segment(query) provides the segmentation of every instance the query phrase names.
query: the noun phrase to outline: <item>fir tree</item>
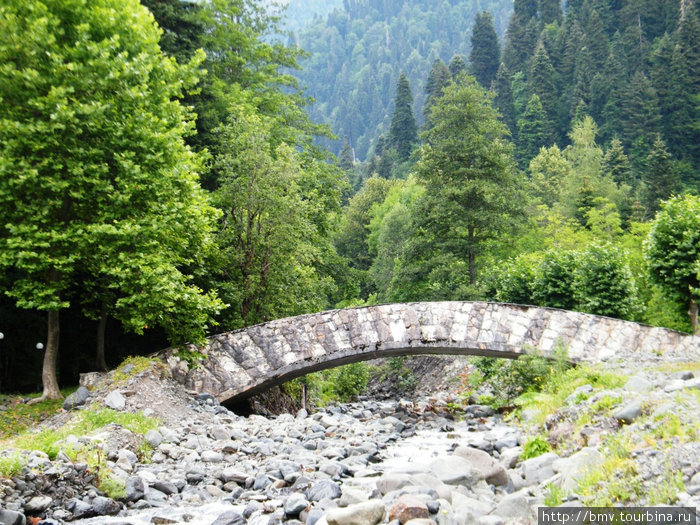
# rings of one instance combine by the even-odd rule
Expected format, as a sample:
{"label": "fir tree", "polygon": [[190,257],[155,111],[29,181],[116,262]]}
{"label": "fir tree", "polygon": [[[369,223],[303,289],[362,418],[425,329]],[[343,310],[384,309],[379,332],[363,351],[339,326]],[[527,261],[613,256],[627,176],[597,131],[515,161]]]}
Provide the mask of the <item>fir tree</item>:
{"label": "fir tree", "polygon": [[502,120],[507,126],[510,131],[512,136],[515,137],[517,133],[517,127],[515,107],[511,85],[511,78],[506,68],[505,64],[501,63],[496,77],[495,86],[496,95],[494,100],[494,104],[500,114]]}
{"label": "fir tree", "polygon": [[493,24],[493,18],[489,12],[485,11],[477,14],[474,25],[471,40],[472,49],[469,57],[471,66],[471,72],[476,78],[483,88],[489,89],[496,76],[500,61],[500,51],[497,36]]}
{"label": "fir tree", "polygon": [[595,69],[599,69],[604,63],[608,55],[608,39],[604,29],[603,23],[596,10],[591,10],[585,29],[585,43],[586,49],[590,55],[591,63]]}
{"label": "fir tree", "polygon": [[656,211],[660,209],[661,202],[671,197],[678,188],[678,178],[675,172],[671,155],[669,153],[663,140],[657,135],[655,139],[651,150],[646,159],[647,166],[644,173],[645,193],[645,202],[647,213],[647,217],[653,217]]}
{"label": "fir tree", "polygon": [[553,134],[552,127],[548,119],[537,94],[533,94],[530,99],[521,117],[518,121],[518,144],[517,151],[519,160],[521,165],[526,166],[530,159],[536,156],[541,146],[550,146],[553,141]]}
{"label": "fir tree", "polygon": [[631,80],[625,92],[620,110],[621,122],[621,140],[629,152],[633,162],[641,164],[650,150],[659,127],[660,118],[656,92],[647,77],[639,70]]}
{"label": "fir tree", "polygon": [[395,103],[395,107],[390,127],[388,141],[390,146],[396,150],[399,161],[403,162],[408,159],[413,149],[414,145],[418,142],[417,129],[412,107],[413,99],[408,78],[402,73],[397,84]]}
{"label": "fir tree", "polygon": [[547,118],[554,123],[556,119],[557,95],[557,89],[555,77],[555,72],[543,44],[540,41],[532,61],[529,78],[529,93],[532,95],[537,95]]}
{"label": "fir tree", "polygon": [[444,88],[447,86],[450,81],[451,76],[448,68],[441,59],[436,59],[433,64],[427,79],[425,87],[425,93],[426,97],[423,109],[423,113],[425,118],[426,127],[429,127],[429,118],[430,110],[436,99],[440,97]]}
{"label": "fir tree", "polygon": [[526,15],[531,11],[529,8],[517,7],[523,3],[516,1],[514,5],[515,11],[509,22],[506,34],[506,39],[503,54],[503,61],[512,73],[523,71],[527,70],[527,63],[536,45],[539,32],[538,22],[535,15],[530,16]]}
{"label": "fir tree", "polygon": [[346,137],[343,148],[338,158],[338,166],[342,169],[347,171],[353,168],[354,162],[354,155],[353,150],[350,144],[348,139]]}
{"label": "fir tree", "polygon": [[619,185],[633,185],[631,168],[628,158],[624,151],[622,144],[618,138],[614,137],[611,142],[610,146],[603,157],[601,169],[604,175],[609,176]]}
{"label": "fir tree", "polygon": [[540,6],[539,11],[542,24],[549,24],[555,22],[561,22],[562,16],[561,0],[540,0]]}
{"label": "fir tree", "polygon": [[467,68],[466,64],[461,55],[455,54],[451,59],[448,66],[449,71],[452,79],[456,79],[460,75],[467,72]]}

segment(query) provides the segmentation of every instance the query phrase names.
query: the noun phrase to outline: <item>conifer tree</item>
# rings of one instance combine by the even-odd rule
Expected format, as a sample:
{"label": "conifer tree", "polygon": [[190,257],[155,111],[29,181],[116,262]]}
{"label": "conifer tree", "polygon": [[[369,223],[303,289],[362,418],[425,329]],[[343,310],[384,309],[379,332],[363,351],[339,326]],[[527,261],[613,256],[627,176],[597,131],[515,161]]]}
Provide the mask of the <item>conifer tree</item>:
{"label": "conifer tree", "polygon": [[[507,67],[513,74],[521,71],[525,71],[527,67],[526,64],[531,56],[536,44],[539,32],[538,22],[536,16],[536,3],[529,0],[516,0],[514,3],[514,13],[511,18],[506,33],[506,39],[503,52],[503,61]],[[531,4],[535,5],[534,11]]]}
{"label": "conifer tree", "polygon": [[540,8],[539,6],[540,19],[543,25],[549,24],[555,22],[561,22],[562,18],[561,0],[540,0]]}
{"label": "conifer tree", "polygon": [[541,147],[551,145],[553,141],[553,130],[537,94],[533,94],[530,98],[524,112],[518,122],[518,135],[517,152],[520,163],[523,167],[536,155]]}
{"label": "conifer tree", "polygon": [[590,57],[593,67],[597,70],[603,65],[608,55],[608,39],[604,29],[603,23],[596,10],[591,9],[585,28],[585,45]]}
{"label": "conifer tree", "polygon": [[528,81],[529,93],[532,95],[537,95],[547,118],[552,122],[556,122],[557,92],[557,87],[555,77],[555,72],[542,42],[540,42],[533,58]]}
{"label": "conifer tree", "polygon": [[354,162],[354,156],[353,151],[348,139],[346,138],[344,142],[344,145],[338,158],[338,165],[341,169],[346,170],[352,169]]}
{"label": "conifer tree", "polygon": [[471,67],[471,72],[483,88],[489,89],[496,76],[499,67],[500,59],[500,51],[498,42],[498,38],[493,25],[493,19],[491,15],[487,10],[476,15],[475,23],[473,29],[471,40],[471,51],[469,56]]}
{"label": "conifer tree", "polygon": [[405,74],[401,74],[397,84],[395,103],[395,107],[390,127],[388,141],[390,146],[396,150],[398,158],[401,162],[407,160],[411,153],[415,144],[418,142],[417,129],[412,107],[413,103],[413,97],[411,91],[409,82]]}
{"label": "conifer tree", "polygon": [[506,124],[511,133],[512,138],[517,136],[517,125],[515,108],[511,84],[511,78],[506,68],[505,64],[501,63],[496,77],[495,88],[496,95],[494,100],[494,104],[501,116],[501,120]]}
{"label": "conifer tree", "polygon": [[423,113],[425,118],[425,126],[429,128],[429,116],[430,110],[436,99],[440,97],[444,88],[447,86],[450,81],[451,76],[448,68],[441,59],[437,58],[433,63],[424,88],[426,97],[423,109]]}
{"label": "conifer tree", "polygon": [[637,71],[631,80],[625,92],[620,110],[621,139],[626,148],[630,153],[630,157],[634,163],[641,164],[650,150],[659,128],[660,117],[656,92],[646,76],[642,71]]}
{"label": "conifer tree", "polygon": [[645,204],[647,212],[647,217],[653,217],[656,212],[660,209],[660,203],[674,194],[678,187],[678,178],[675,172],[671,155],[668,151],[664,142],[658,134],[655,139],[651,150],[646,159],[647,164],[643,179],[645,184]]}
{"label": "conifer tree", "polygon": [[448,66],[449,71],[452,79],[456,78],[460,75],[467,72],[467,67],[465,62],[461,55],[455,54],[451,59]]}
{"label": "conifer tree", "polygon": [[633,184],[631,168],[628,158],[624,151],[622,144],[618,138],[614,137],[611,142],[610,145],[603,158],[601,167],[603,174],[609,176],[619,185],[625,184],[629,186]]}

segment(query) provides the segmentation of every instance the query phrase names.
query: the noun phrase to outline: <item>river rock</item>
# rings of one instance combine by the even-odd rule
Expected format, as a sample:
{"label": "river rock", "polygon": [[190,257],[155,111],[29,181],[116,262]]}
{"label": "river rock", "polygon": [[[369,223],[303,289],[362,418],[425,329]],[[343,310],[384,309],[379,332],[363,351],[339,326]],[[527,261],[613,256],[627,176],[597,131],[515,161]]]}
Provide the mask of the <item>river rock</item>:
{"label": "river rock", "polygon": [[89,397],[90,393],[88,389],[84,386],[80,386],[77,390],[68,396],[64,401],[62,405],[63,409],[68,410],[72,410],[76,408],[84,405],[87,401]]}
{"label": "river rock", "polygon": [[519,493],[515,493],[506,496],[498,503],[493,513],[504,518],[528,518],[530,514],[530,506],[527,498],[523,495]]}
{"label": "river rock", "polygon": [[506,485],[508,482],[508,476],[505,468],[496,461],[492,456],[485,452],[471,447],[458,447],[454,452],[454,454],[467,460],[476,470],[480,472],[482,477],[489,483],[498,486]]}
{"label": "river rock", "polygon": [[489,514],[493,509],[493,505],[487,501],[483,501],[454,491],[451,496],[452,508],[459,515],[464,515],[468,514],[476,518]]}
{"label": "river rock", "polygon": [[411,520],[418,519],[428,518],[430,513],[426,504],[421,499],[409,494],[407,494],[400,497],[397,501],[391,508],[389,512],[389,521],[398,520],[402,525]]}
{"label": "river rock", "polygon": [[119,391],[115,390],[115,391],[110,392],[104,400],[104,405],[116,411],[121,411],[125,409],[126,405],[126,399]]}
{"label": "river rock", "polygon": [[48,496],[36,496],[32,498],[25,504],[24,509],[27,514],[38,514],[46,510],[50,506],[52,502],[52,498]]}
{"label": "river rock", "polygon": [[328,480],[322,480],[315,483],[307,490],[306,495],[309,501],[320,501],[324,499],[335,499],[341,497],[341,490],[338,484]]}
{"label": "river rock", "polygon": [[383,495],[397,490],[406,486],[412,485],[414,481],[412,477],[408,474],[400,473],[394,473],[390,472],[382,475],[382,476],[376,483],[377,488]]}
{"label": "river rock", "polygon": [[292,493],[287,499],[284,505],[284,511],[287,516],[298,516],[302,511],[308,507],[309,503],[306,499],[303,494],[297,493]]}
{"label": "river rock", "polygon": [[246,519],[241,515],[234,511],[230,510],[223,513],[217,517],[217,519],[210,525],[246,525]]}
{"label": "river rock", "polygon": [[66,502],[65,506],[67,510],[71,512],[74,519],[78,519],[91,517],[96,513],[91,505],[80,500],[76,498],[72,498]]}
{"label": "river rock", "polygon": [[653,384],[644,376],[636,375],[629,378],[625,385],[623,386],[623,390],[631,392],[642,393],[646,393],[652,390]]}
{"label": "river rock", "polygon": [[158,430],[153,429],[148,431],[145,435],[145,439],[149,446],[155,449],[163,442],[163,437]]}
{"label": "river rock", "polygon": [[26,520],[25,516],[21,513],[10,510],[6,510],[0,509],[0,523],[4,523],[6,525],[26,525]]}
{"label": "river rock", "polygon": [[450,485],[460,485],[471,486],[481,478],[480,472],[474,469],[469,461],[459,456],[440,456],[430,463],[430,470],[437,476],[440,481]]}
{"label": "river rock", "polygon": [[329,525],[375,525],[383,519],[385,511],[384,505],[381,500],[368,500],[368,501],[356,504],[343,508],[330,509],[326,514],[326,520]]}
{"label": "river rock", "polygon": [[144,497],[146,488],[144,482],[142,478],[138,476],[132,476],[127,479],[126,484],[126,495],[125,500],[128,502],[134,502],[139,500]]}
{"label": "river rock", "polygon": [[636,400],[632,402],[624,405],[613,412],[612,416],[619,421],[625,424],[630,424],[641,414],[642,408],[642,404],[641,400]]}
{"label": "river rock", "polygon": [[223,461],[223,455],[219,452],[211,450],[206,450],[201,453],[201,460],[208,463],[218,463]]}
{"label": "river rock", "polygon": [[555,453],[549,452],[539,456],[523,461],[521,465],[525,480],[531,484],[537,484],[553,476],[555,473],[552,467],[552,463],[560,457]]}
{"label": "river rock", "polygon": [[576,490],[578,486],[580,479],[593,470],[601,466],[604,461],[604,457],[597,449],[590,447],[586,447],[578,452],[567,458],[559,458],[552,463],[552,469],[561,475],[557,483],[567,494]]}
{"label": "river rock", "polygon": [[94,511],[96,515],[115,515],[119,513],[121,509],[120,504],[114,500],[110,498],[102,496],[97,496],[92,500],[91,504]]}

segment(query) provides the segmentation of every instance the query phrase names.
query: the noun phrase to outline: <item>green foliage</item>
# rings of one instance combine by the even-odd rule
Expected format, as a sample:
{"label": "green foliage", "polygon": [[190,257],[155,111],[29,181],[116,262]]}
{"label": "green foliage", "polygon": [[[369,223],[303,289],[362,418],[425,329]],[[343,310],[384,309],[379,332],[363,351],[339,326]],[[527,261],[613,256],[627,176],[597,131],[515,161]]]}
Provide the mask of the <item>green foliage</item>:
{"label": "green foliage", "polygon": [[[57,413],[61,406],[61,400],[45,400],[38,403],[30,404],[23,402],[23,399],[17,396],[0,396],[0,402],[8,407],[4,410],[0,411],[0,441],[25,432],[31,427],[49,418]],[[62,394],[66,396],[73,392],[75,387],[67,389],[63,389]]]}
{"label": "green foliage", "polygon": [[20,453],[14,452],[4,452],[0,457],[0,478],[11,478],[19,473],[26,464],[26,459]]}
{"label": "green foliage", "polygon": [[520,456],[522,460],[525,460],[536,457],[551,451],[551,446],[544,435],[537,435],[527,439],[523,446],[523,451]]}
{"label": "green foliage", "polygon": [[497,35],[493,26],[493,19],[491,15],[487,10],[476,15],[472,32],[471,41],[471,51],[469,56],[469,60],[471,67],[471,72],[482,87],[489,89],[493,81],[495,81],[500,63],[500,50]]}
{"label": "green foliage", "polygon": [[366,389],[369,379],[369,374],[367,367],[364,363],[354,363],[340,367],[335,378],[333,389],[340,401],[348,401],[358,395],[363,393]]}
{"label": "green foliage", "polygon": [[320,407],[336,402],[346,402],[365,392],[370,378],[370,371],[365,363],[360,362],[346,365],[313,373],[285,384],[285,388],[294,398],[301,398],[302,385],[306,386],[307,395],[311,401],[312,405]]}
{"label": "green foliage", "polygon": [[689,315],[694,333],[699,333],[697,317],[698,309],[697,305],[700,298],[700,276],[698,272],[698,260],[700,260],[700,198],[690,195],[683,197],[675,197],[666,202],[657,216],[644,246],[644,257],[648,265],[651,279],[665,290],[667,295],[679,302],[689,304]]}
{"label": "green foliage", "polygon": [[544,504],[549,507],[556,507],[562,504],[565,495],[563,489],[554,483],[549,483],[546,487],[547,492],[544,499]]}
{"label": "green foliage", "polygon": [[388,140],[389,146],[395,149],[400,162],[407,161],[415,145],[418,141],[417,129],[412,107],[413,99],[408,79],[402,74],[399,78],[396,91],[396,95],[391,123],[389,130]]}
{"label": "green foliage", "polygon": [[118,383],[123,382],[134,376],[142,373],[148,370],[152,370],[155,375],[160,376],[167,374],[167,370],[165,365],[160,359],[141,356],[131,356],[126,359],[112,372],[111,379],[114,383]]}

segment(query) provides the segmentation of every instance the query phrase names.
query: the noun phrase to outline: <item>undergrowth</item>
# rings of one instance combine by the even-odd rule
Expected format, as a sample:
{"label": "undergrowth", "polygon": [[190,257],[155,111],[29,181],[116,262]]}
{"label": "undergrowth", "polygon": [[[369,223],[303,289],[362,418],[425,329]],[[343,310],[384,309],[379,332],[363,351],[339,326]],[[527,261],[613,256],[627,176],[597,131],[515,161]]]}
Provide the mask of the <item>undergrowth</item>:
{"label": "undergrowth", "polygon": [[[7,408],[0,411],[0,441],[25,432],[30,428],[42,422],[56,414],[62,404],[63,400],[47,400],[33,404],[27,404],[22,397],[15,395],[2,395],[0,398],[0,404]],[[72,387],[61,390],[64,397],[69,395],[77,389],[77,387]],[[38,397],[40,394],[33,394],[27,397]]]}

